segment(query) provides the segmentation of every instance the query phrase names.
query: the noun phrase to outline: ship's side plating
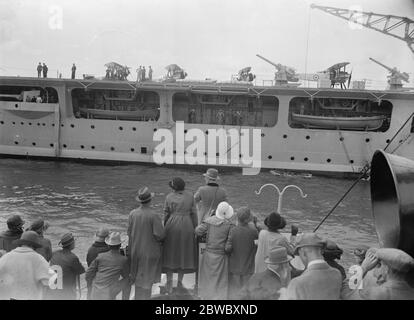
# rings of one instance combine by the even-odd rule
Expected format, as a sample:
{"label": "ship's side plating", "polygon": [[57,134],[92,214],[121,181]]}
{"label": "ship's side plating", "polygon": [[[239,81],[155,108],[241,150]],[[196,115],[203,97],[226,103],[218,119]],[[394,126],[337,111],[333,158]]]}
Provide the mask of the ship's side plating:
{"label": "ship's side plating", "polygon": [[[1,77],[0,87],[11,87],[22,88],[27,91],[31,88],[48,88],[45,92],[52,96],[56,93],[56,99],[48,99],[46,103],[36,103],[25,99],[0,101],[0,154],[7,155],[34,156],[140,162],[153,162],[153,151],[158,143],[153,140],[154,132],[162,128],[169,128],[175,137],[175,133],[177,117],[175,113],[176,104],[175,95],[208,95],[245,96],[259,99],[266,97],[265,105],[270,98],[277,100],[276,118],[268,123],[245,124],[196,122],[185,123],[185,129],[198,128],[205,132],[212,129],[249,128],[261,129],[261,165],[265,168],[276,168],[294,170],[336,172],[357,172],[370,161],[372,155],[375,150],[384,148],[414,111],[414,93],[386,91],[315,89],[235,86],[229,85],[180,83],[170,84],[151,82],[138,85],[136,91],[134,83],[115,81],[100,81]],[[306,127],[296,127],[291,125],[292,101],[301,97],[310,99],[347,98],[359,100],[388,101],[392,106],[390,121],[385,131],[326,129]],[[74,90],[89,92],[95,90],[108,91],[115,90],[142,94],[144,103],[149,96],[156,96],[158,114],[156,118],[139,118],[132,120],[119,120],[80,116],[73,106],[80,103],[74,101]],[[388,151],[414,160],[412,118],[389,145]],[[259,114],[264,119],[272,117],[271,113]],[[219,153],[218,145],[215,152]],[[226,165],[232,165],[229,160]]]}

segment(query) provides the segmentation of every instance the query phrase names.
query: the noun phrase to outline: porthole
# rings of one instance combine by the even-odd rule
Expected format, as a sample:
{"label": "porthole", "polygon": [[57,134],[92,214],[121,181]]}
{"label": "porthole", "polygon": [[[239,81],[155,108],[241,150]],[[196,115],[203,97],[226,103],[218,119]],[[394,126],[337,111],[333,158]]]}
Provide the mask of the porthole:
{"label": "porthole", "polygon": [[95,149],[95,146],[91,146],[91,149]]}
{"label": "porthole", "polygon": [[131,148],[130,151],[133,152],[136,150],[133,148]]}
{"label": "porthole", "polygon": [[352,160],[348,161],[352,164],[354,163],[354,160]]}
{"label": "porthole", "polygon": [[67,145],[65,144],[63,144],[63,148],[67,148]]}
{"label": "porthole", "polygon": [[156,132],[157,130],[157,128],[154,128],[153,131]]}
{"label": "porthole", "polygon": [[208,130],[207,131],[206,129],[205,134],[208,135]]}
{"label": "porthole", "polygon": [[122,132],[123,128],[122,125],[121,127],[120,125],[119,130],[121,130]]}
{"label": "porthole", "polygon": [[16,124],[13,120],[12,124],[15,125]]}
{"label": "porthole", "polygon": [[4,121],[0,121],[0,124],[4,124]]}
{"label": "porthole", "polygon": [[39,123],[37,123],[37,126],[41,126],[41,124]]}
{"label": "porthole", "polygon": [[20,122],[21,125],[24,125],[24,122]]}
{"label": "porthole", "polygon": [[286,139],[287,137],[286,133],[285,135],[284,133],[283,138]]}
{"label": "porthole", "polygon": [[392,141],[389,139],[387,139],[386,142],[388,144]]}
{"label": "porthole", "polygon": [[204,152],[204,155],[207,156],[207,152]]}
{"label": "porthole", "polygon": [[15,104],[15,108],[18,108],[18,104]]}
{"label": "porthole", "polygon": [[46,126],[46,124],[44,123],[42,123],[42,126]]}
{"label": "porthole", "polygon": [[64,127],[64,124],[61,124],[61,127]]}
{"label": "porthole", "polygon": [[90,129],[95,129],[95,126],[93,125],[89,126],[92,128]]}
{"label": "porthole", "polygon": [[113,147],[111,147],[110,150],[113,151],[116,149]]}
{"label": "porthole", "polygon": [[186,128],[184,131],[184,133],[185,135],[188,131]]}
{"label": "porthole", "polygon": [[242,154],[239,154],[239,158],[242,158]]}
{"label": "porthole", "polygon": [[17,141],[13,142],[17,145],[19,144]]}
{"label": "porthole", "polygon": [[36,146],[36,143],[34,142],[31,143],[33,144],[31,145]]}
{"label": "porthole", "polygon": [[270,156],[269,154],[268,159],[271,160],[272,158],[271,154]]}
{"label": "porthole", "polygon": [[326,161],[329,163],[331,162],[331,159],[328,158]]}
{"label": "porthole", "polygon": [[173,150],[173,154],[176,154],[177,153],[176,150]]}
{"label": "porthole", "polygon": [[344,141],[344,138],[342,137],[339,138],[340,141]]}
{"label": "porthole", "polygon": [[308,134],[305,138],[308,140],[310,139],[310,136]]}
{"label": "porthole", "polygon": [[304,159],[305,162],[309,160],[308,159],[306,156]]}
{"label": "porthole", "polygon": [[370,142],[370,140],[371,139],[367,138],[365,140],[366,143]]}
{"label": "porthole", "polygon": [[55,124],[53,122],[52,127],[55,127]]}
{"label": "porthole", "polygon": [[219,157],[219,153],[216,153],[216,157]]}
{"label": "porthole", "polygon": [[30,126],[33,124],[30,122],[27,124]]}
{"label": "porthole", "polygon": [[82,148],[80,149],[84,149],[84,145],[79,146]]}
{"label": "porthole", "polygon": [[136,131],[136,127],[133,127],[132,130],[135,131]]}
{"label": "porthole", "polygon": [[295,157],[291,156],[293,157],[290,157],[290,160],[293,161],[295,160]]}
{"label": "porthole", "polygon": [[74,128],[75,127],[74,124],[69,125],[72,127],[70,128]]}
{"label": "porthole", "polygon": [[264,137],[266,135],[263,133],[261,133],[261,137]]}
{"label": "porthole", "polygon": [[52,143],[50,143],[50,147],[52,147],[53,149],[54,145],[53,143]]}

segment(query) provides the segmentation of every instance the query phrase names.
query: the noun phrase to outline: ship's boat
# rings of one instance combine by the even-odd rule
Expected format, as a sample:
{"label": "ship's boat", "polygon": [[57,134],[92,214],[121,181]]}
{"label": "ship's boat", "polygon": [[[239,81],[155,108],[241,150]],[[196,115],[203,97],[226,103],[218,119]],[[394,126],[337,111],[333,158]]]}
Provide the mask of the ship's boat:
{"label": "ship's boat", "polygon": [[354,130],[360,130],[371,131],[376,130],[382,127],[383,123],[386,119],[386,117],[382,115],[378,116],[345,117],[336,117],[308,115],[304,115],[295,113],[292,113],[292,121],[301,124],[307,128],[318,128],[331,129]]}
{"label": "ship's boat", "polygon": [[157,117],[157,111],[152,109],[153,110],[144,110],[128,111],[108,110],[98,109],[80,108],[80,113],[86,115],[86,118],[95,119],[103,119],[126,120],[132,120],[151,121],[149,120],[155,121]]}

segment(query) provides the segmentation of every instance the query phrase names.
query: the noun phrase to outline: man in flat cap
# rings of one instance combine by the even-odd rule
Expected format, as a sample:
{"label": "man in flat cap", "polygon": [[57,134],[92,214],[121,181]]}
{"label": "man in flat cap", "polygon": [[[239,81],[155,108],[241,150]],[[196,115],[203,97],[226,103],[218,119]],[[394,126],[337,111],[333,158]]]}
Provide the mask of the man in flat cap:
{"label": "man in flat cap", "polygon": [[[376,249],[372,248],[368,250],[365,258],[361,265],[362,271],[362,288],[350,289],[349,281],[344,281],[341,295],[343,299],[352,300],[414,300],[414,288],[407,283],[407,277],[408,273],[414,270],[414,259],[404,251],[392,248],[386,248]],[[365,285],[364,279],[368,271],[372,270],[375,277],[386,280],[378,285]]]}
{"label": "man in flat cap", "polygon": [[23,220],[19,215],[13,215],[7,220],[7,224],[8,230],[6,230],[0,233],[0,250],[4,250],[8,252],[12,250],[18,246],[14,243],[15,240],[20,239],[21,236],[23,232],[23,227],[25,222]]}
{"label": "man in flat cap", "polygon": [[27,231],[32,231],[36,232],[39,236],[39,242],[41,245],[41,247],[35,250],[40,254],[49,262],[52,256],[52,247],[50,239],[44,238],[44,232],[48,229],[49,225],[49,223],[44,221],[43,219],[36,219],[36,220],[32,222]]}
{"label": "man in flat cap", "polygon": [[326,245],[326,241],[321,239],[316,233],[304,233],[297,242],[295,249],[295,255],[299,255],[303,263],[306,267],[305,271],[299,276],[293,279],[289,284],[286,290],[282,295],[282,299],[301,300],[335,300],[340,299],[340,295],[342,283],[341,273],[336,269],[329,266],[324,259],[322,252]]}

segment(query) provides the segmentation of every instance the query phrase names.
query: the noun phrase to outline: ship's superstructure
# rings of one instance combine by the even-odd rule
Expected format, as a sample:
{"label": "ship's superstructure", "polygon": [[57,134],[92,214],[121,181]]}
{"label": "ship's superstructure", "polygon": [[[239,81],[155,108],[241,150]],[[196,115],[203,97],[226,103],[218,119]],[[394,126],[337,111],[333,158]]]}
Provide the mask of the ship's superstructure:
{"label": "ship's superstructure", "polygon": [[[328,88],[272,87],[256,86],[246,83],[219,83],[183,81],[170,82],[156,81],[136,82],[104,80],[81,80],[10,77],[0,77],[0,155],[38,156],[79,159],[93,159],[117,161],[153,162],[153,152],[159,142],[153,140],[153,134],[160,129],[170,129],[175,136],[176,123],[184,121],[184,135],[191,128],[202,129],[206,137],[211,129],[250,128],[261,129],[261,166],[265,168],[276,168],[294,170],[333,172],[359,172],[370,160],[374,151],[383,148],[393,139],[388,151],[414,160],[413,136],[414,122],[411,118],[414,111],[414,92],[399,91],[344,90]],[[216,157],[223,157],[217,144]],[[226,165],[233,166],[229,160]]]}

